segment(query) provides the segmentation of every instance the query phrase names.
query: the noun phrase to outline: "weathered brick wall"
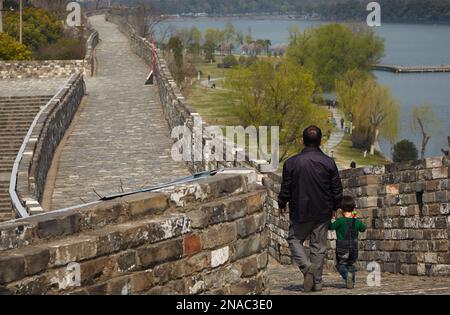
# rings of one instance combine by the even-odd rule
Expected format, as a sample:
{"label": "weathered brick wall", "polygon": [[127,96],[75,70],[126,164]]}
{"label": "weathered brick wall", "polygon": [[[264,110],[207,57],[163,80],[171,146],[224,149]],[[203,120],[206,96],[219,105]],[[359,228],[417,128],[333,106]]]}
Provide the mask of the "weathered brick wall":
{"label": "weathered brick wall", "polygon": [[265,272],[268,260],[267,249],[267,235],[264,228],[266,216],[264,205],[266,192],[264,188],[255,184],[254,177],[228,174],[172,188],[160,193],[144,193],[70,210],[54,212],[6,223],[0,223],[0,291],[15,294],[253,294],[268,293]]}
{"label": "weathered brick wall", "polygon": [[94,63],[95,59],[94,60],[93,50],[99,41],[98,31],[94,31],[87,40],[87,45],[85,59],[81,60],[55,60],[33,61],[0,61],[0,79],[12,79],[35,78],[46,78],[69,77],[75,73],[83,73],[90,76],[93,72]]}
{"label": "weathered brick wall", "polygon": [[85,94],[85,87],[83,75],[79,74],[71,77],[66,84],[48,104],[42,112],[33,128],[18,166],[17,173],[16,192],[22,205],[25,206],[30,214],[35,214],[43,211],[40,205],[43,196],[47,174],[51,166],[55,150],[59,144],[73,119],[78,108]]}
{"label": "weathered brick wall", "polygon": [[[439,157],[425,160],[393,164],[382,167],[372,167],[341,171],[345,193],[354,196],[357,202],[359,215],[368,227],[368,231],[360,236],[359,267],[365,269],[367,264],[372,261],[379,262],[383,271],[415,275],[450,275],[450,258],[449,243],[450,213],[449,173],[450,159]],[[281,182],[281,174],[272,174],[264,179],[264,185],[268,190],[268,208],[269,254],[283,263],[291,263],[290,254],[286,240],[289,223],[288,218],[280,219],[276,201]],[[329,232],[329,250],[327,254],[328,266],[333,267],[335,240],[335,232]]]}

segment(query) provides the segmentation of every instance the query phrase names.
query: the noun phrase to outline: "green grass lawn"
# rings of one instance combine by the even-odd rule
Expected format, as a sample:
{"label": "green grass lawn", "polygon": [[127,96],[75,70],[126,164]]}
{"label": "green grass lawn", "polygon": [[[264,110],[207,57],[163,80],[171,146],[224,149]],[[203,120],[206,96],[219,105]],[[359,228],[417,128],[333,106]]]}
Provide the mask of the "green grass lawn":
{"label": "green grass lawn", "polygon": [[[239,118],[235,114],[233,108],[233,101],[230,97],[230,93],[226,91],[220,90],[221,82],[216,82],[218,89],[207,88],[198,81],[196,79],[193,85],[185,87],[184,93],[187,100],[199,113],[206,123],[213,125],[221,125],[232,126],[241,125]],[[374,165],[383,165],[389,163],[378,151],[374,156],[367,154],[365,159],[362,151],[352,147],[349,134],[344,139],[335,149],[333,154],[338,165],[342,167],[348,168],[352,160],[355,161],[358,167]],[[220,62],[220,57],[216,57],[216,63],[211,64],[203,62],[195,64],[197,70],[202,71],[201,80],[206,80],[209,74],[212,79],[217,78],[223,78],[229,70],[217,68],[217,62]],[[322,110],[327,111],[327,109],[324,105]]]}
{"label": "green grass lawn", "polygon": [[232,125],[239,124],[239,120],[234,114],[228,92],[204,87],[199,84],[201,83],[195,83],[194,85],[188,88],[185,94],[188,101],[198,112],[207,123],[213,125]]}
{"label": "green grass lawn", "polygon": [[[222,58],[220,57],[216,57],[216,63],[213,63],[203,62],[195,64],[196,69],[201,72],[201,81],[206,80],[208,79],[208,75],[210,75],[212,80],[225,77],[226,73],[230,69],[225,69],[219,68],[218,69],[217,64],[221,62]],[[221,81],[217,81],[215,82],[218,87],[222,87],[222,83]]]}
{"label": "green grass lawn", "polygon": [[[184,94],[188,101],[198,112],[207,123],[213,125],[240,125],[239,120],[234,113],[232,99],[230,99],[230,93],[219,89],[214,89],[203,86],[197,79],[192,86],[186,87]],[[217,64],[201,63],[196,64],[196,68],[202,72],[201,81],[206,80],[209,73],[212,79],[224,77],[227,69],[221,69],[217,68]],[[221,82],[215,82],[217,87],[221,88]]]}
{"label": "green grass lawn", "polygon": [[373,156],[368,153],[365,159],[363,152],[360,150],[353,148],[349,135],[346,135],[344,139],[334,150],[334,156],[338,164],[348,168],[351,162],[351,161],[355,161],[357,167],[369,166],[374,165],[382,165],[390,163],[383,155],[377,152]]}

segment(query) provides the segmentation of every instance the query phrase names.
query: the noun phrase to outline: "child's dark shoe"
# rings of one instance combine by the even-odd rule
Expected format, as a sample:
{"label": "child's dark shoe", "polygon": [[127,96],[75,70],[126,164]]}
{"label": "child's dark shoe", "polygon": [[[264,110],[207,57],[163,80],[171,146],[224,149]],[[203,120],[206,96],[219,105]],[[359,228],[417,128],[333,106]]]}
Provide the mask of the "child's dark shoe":
{"label": "child's dark shoe", "polygon": [[354,272],[349,272],[347,276],[346,283],[347,290],[348,289],[352,289],[354,288],[354,284],[355,276]]}

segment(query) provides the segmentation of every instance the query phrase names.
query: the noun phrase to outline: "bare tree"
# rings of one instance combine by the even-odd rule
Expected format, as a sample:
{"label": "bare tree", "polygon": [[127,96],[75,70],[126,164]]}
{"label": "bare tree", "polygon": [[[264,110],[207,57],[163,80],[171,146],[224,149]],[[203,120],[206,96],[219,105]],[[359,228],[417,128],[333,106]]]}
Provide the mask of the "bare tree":
{"label": "bare tree", "polygon": [[431,104],[427,103],[419,107],[414,107],[412,113],[413,111],[413,119],[412,124],[413,130],[420,131],[422,139],[420,149],[421,159],[424,159],[425,157],[426,148],[432,135],[439,128],[440,122],[435,115],[432,108]]}
{"label": "bare tree", "polygon": [[60,12],[65,10],[66,5],[68,1],[66,0],[31,0],[28,2],[34,6],[39,8],[43,8],[52,11],[56,11]]}
{"label": "bare tree", "polygon": [[131,15],[131,22],[135,28],[135,29],[139,36],[146,38],[149,38],[154,31],[156,26],[165,19],[162,15],[158,13],[156,9],[152,7],[147,3],[141,2],[138,6],[132,9]]}
{"label": "bare tree", "polygon": [[54,13],[60,17],[62,17],[66,15],[66,7],[68,2],[71,2],[67,0],[30,0],[27,2],[37,8],[40,8],[45,9]]}

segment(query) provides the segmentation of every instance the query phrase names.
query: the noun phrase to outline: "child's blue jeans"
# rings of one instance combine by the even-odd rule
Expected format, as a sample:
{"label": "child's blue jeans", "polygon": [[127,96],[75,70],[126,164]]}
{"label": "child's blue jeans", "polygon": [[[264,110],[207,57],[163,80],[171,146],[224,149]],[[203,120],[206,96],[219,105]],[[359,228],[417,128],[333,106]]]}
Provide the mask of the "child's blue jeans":
{"label": "child's blue jeans", "polygon": [[341,274],[342,278],[347,282],[349,272],[351,273],[354,285],[355,281],[355,274],[356,268],[355,270],[354,264],[358,257],[358,244],[357,240],[336,240],[336,267],[337,271]]}

